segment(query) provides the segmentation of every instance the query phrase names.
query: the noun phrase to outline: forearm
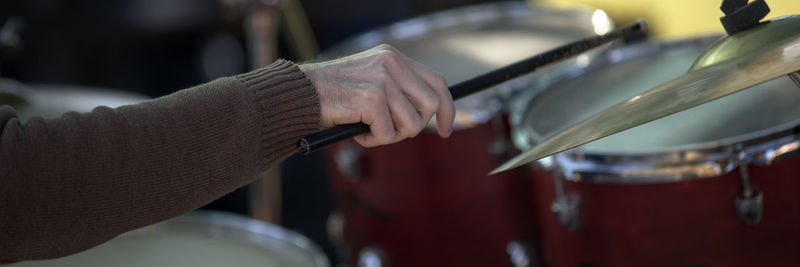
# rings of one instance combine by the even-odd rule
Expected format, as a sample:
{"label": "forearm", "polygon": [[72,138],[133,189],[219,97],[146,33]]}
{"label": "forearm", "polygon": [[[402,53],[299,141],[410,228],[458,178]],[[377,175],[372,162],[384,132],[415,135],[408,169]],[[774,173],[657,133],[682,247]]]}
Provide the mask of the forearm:
{"label": "forearm", "polygon": [[105,241],[121,233],[190,211],[252,181],[260,172],[291,154],[298,139],[319,129],[319,107],[317,95],[307,78],[293,65],[285,62],[262,70],[230,78],[225,78],[144,103],[112,109],[102,107],[85,114],[69,113],[58,119],[50,120],[34,119],[23,125],[18,124],[12,113],[0,111],[2,132],[0,138],[0,226],[0,259],[30,259],[58,257],[80,251]]}

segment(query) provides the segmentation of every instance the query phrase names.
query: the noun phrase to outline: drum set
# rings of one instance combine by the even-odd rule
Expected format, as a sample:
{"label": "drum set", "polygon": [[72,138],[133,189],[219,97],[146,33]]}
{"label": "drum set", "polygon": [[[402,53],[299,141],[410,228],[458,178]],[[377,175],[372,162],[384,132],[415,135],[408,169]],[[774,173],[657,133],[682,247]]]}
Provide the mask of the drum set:
{"label": "drum set", "polygon": [[[800,156],[800,77],[797,73],[763,81],[751,88],[562,152],[495,175],[486,174],[521,152],[529,151],[576,124],[681,76],[712,46],[719,45],[721,36],[706,36],[673,41],[627,40],[606,45],[458,100],[454,134],[446,140],[437,136],[434,123],[416,137],[391,145],[367,149],[351,141],[337,143],[325,152],[339,209],[332,227],[350,265],[366,266],[800,266]],[[406,55],[443,73],[451,85],[578,39],[607,33],[615,27],[604,11],[585,8],[554,8],[519,2],[503,2],[463,7],[410,19],[353,37],[322,53],[320,61],[350,54],[385,43],[393,45]],[[330,266],[314,243],[296,233],[260,221],[218,212],[196,211],[184,216],[126,233],[101,246],[57,260],[18,263],[19,266]],[[23,119],[28,114],[56,116],[63,110],[87,111],[97,104],[116,106],[146,100],[142,96],[88,88],[15,90],[25,86],[0,78],[0,102],[16,104]],[[782,55],[800,59],[800,37],[785,47]],[[799,29],[796,17],[768,25],[794,24]],[[26,110],[25,106],[50,108],[46,110]],[[101,103],[83,103],[84,98]]]}
{"label": "drum set", "polygon": [[[789,266],[800,264],[800,198],[795,193],[799,188],[800,158],[794,156],[800,145],[800,84],[790,76],[781,76],[743,91],[534,162],[490,177],[486,173],[521,151],[527,151],[556,134],[620,102],[678,78],[721,36],[706,36],[674,41],[645,40],[611,44],[457,101],[456,130],[450,139],[437,138],[433,124],[416,138],[388,146],[365,149],[350,141],[337,144],[327,151],[333,185],[343,216],[342,244],[346,244],[352,263],[362,266]],[[323,53],[322,59],[353,53],[385,42],[392,45],[411,57],[442,72],[450,85],[578,38],[599,34],[614,27],[602,11],[586,9],[557,9],[522,3],[493,3],[455,9],[401,22],[352,38]]]}

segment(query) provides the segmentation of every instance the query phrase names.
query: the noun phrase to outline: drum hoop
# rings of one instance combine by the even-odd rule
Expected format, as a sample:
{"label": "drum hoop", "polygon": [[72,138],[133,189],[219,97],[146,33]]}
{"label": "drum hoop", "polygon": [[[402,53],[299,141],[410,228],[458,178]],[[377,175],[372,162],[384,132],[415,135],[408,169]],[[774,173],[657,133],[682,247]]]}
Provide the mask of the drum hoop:
{"label": "drum hoop", "polygon": [[260,235],[283,241],[288,245],[297,249],[305,254],[306,258],[311,259],[316,267],[325,267],[330,266],[327,259],[316,244],[301,234],[264,222],[231,213],[216,211],[195,210],[191,212],[163,222],[131,231],[121,235],[117,238],[123,238],[127,236],[132,236],[149,234],[168,228],[183,224],[205,225],[209,227],[209,231],[222,238],[234,240],[258,247],[263,248],[270,248],[263,244],[247,239],[235,238],[232,234],[239,232]]}
{"label": "drum hoop", "polygon": [[[403,20],[381,27],[358,34],[339,42],[323,52],[317,57],[318,61],[334,59],[346,55],[336,54],[335,51],[365,50],[373,47],[387,40],[405,40],[428,36],[432,33],[450,29],[456,26],[466,27],[472,26],[491,25],[484,23],[495,21],[499,19],[513,17],[529,17],[536,14],[536,21],[542,23],[541,28],[550,28],[556,26],[567,27],[590,31],[577,25],[592,25],[592,13],[595,9],[577,6],[572,9],[555,9],[539,4],[516,1],[477,4],[444,10]],[[605,26],[613,26],[613,22],[609,19],[597,23],[605,23]],[[591,23],[582,24],[578,20],[584,20]]]}
{"label": "drum hoop", "polygon": [[[456,29],[491,25],[491,22],[509,18],[535,18],[539,28],[554,28],[558,27],[583,31],[589,34],[594,34],[594,27],[599,26],[613,28],[613,23],[610,19],[594,21],[592,14],[598,10],[580,5],[570,6],[570,9],[555,8],[544,5],[519,1],[508,1],[477,4],[449,9],[415,17],[397,22],[358,34],[339,42],[323,52],[318,56],[317,61],[329,60],[344,56],[341,51],[363,51],[385,42],[410,40]],[[527,88],[530,84],[567,69],[576,64],[577,59],[570,59],[552,66],[547,69],[528,74],[496,86],[500,91]],[[456,125],[456,129],[467,129],[485,123],[499,113],[505,112],[503,105],[498,102],[506,102],[509,96],[497,95],[497,101],[487,100],[487,104],[478,109],[462,110],[456,111],[474,119],[472,123],[461,125]],[[590,58],[598,55],[599,51],[593,51],[586,54]],[[432,123],[426,128],[431,131]]]}
{"label": "drum hoop", "polygon": [[[579,182],[608,183],[667,183],[702,178],[713,178],[732,171],[741,164],[769,165],[777,161],[794,155],[800,147],[800,119],[753,132],[717,140],[674,147],[668,149],[627,153],[594,151],[589,152],[582,146],[539,160],[533,164],[535,168],[542,168],[561,173],[564,179]],[[538,84],[513,104],[510,120],[512,125],[512,136],[517,147],[524,149],[530,148],[536,140],[543,140],[544,137],[537,135],[528,127],[522,127],[527,106],[540,92],[566,79],[573,78],[598,68],[620,62],[658,50],[697,44],[711,45],[720,36],[708,36],[670,42],[648,42],[621,49],[611,49],[592,61],[587,67],[562,75],[557,81]]]}

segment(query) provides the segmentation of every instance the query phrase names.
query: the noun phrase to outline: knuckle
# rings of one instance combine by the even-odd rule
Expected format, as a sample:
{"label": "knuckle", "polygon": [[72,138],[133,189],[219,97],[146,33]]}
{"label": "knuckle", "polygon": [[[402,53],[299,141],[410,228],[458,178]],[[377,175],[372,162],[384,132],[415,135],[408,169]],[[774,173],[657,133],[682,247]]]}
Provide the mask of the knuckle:
{"label": "knuckle", "polygon": [[399,59],[396,54],[390,51],[386,50],[379,53],[378,54],[378,61],[386,68],[395,68],[400,66],[401,65],[399,61]]}
{"label": "knuckle", "polygon": [[442,74],[438,72],[434,72],[433,74],[434,78],[433,84],[432,85],[437,89],[446,89],[447,87],[446,79],[445,78]]}
{"label": "knuckle", "polygon": [[419,133],[424,130],[425,126],[425,122],[422,122],[420,119],[414,126],[412,130],[412,136],[416,136]]}
{"label": "knuckle", "polygon": [[382,90],[368,90],[363,93],[362,98],[365,103],[373,108],[381,106],[385,103],[385,99],[386,97]]}
{"label": "knuckle", "polygon": [[432,75],[437,81],[438,82],[444,83],[445,82],[445,78],[443,74],[437,71],[433,70],[431,70]]}
{"label": "knuckle", "polygon": [[411,121],[404,125],[400,131],[400,135],[404,137],[412,137],[422,130],[422,124],[419,119],[416,119]]}
{"label": "knuckle", "polygon": [[380,81],[380,85],[384,87],[382,88],[386,88],[388,83],[388,82],[392,80],[392,78],[387,68],[385,67],[376,73],[376,78]]}
{"label": "knuckle", "polygon": [[393,131],[391,131],[381,135],[376,135],[376,139],[377,139],[379,143],[383,144],[387,144],[392,142],[394,139],[396,135],[397,134]]}
{"label": "knuckle", "polygon": [[439,108],[440,102],[440,98],[438,95],[432,94],[430,96],[421,101],[421,105],[420,109],[426,114],[432,113],[438,110]]}
{"label": "knuckle", "polygon": [[389,44],[383,43],[379,45],[375,47],[377,48],[386,51],[396,52],[396,48]]}

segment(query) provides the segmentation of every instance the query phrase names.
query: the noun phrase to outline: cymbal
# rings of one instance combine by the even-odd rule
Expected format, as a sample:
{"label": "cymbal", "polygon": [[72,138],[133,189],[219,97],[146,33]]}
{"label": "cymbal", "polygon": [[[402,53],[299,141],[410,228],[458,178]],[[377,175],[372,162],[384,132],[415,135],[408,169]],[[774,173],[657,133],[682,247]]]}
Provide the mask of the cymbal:
{"label": "cymbal", "polygon": [[789,16],[773,20],[753,28],[724,38],[718,41],[699,57],[692,68],[685,74],[671,81],[638,95],[634,96],[556,134],[529,150],[515,157],[491,172],[490,175],[508,170],[551,155],[684,110],[745,89],[783,75],[800,71],[800,16]]}

